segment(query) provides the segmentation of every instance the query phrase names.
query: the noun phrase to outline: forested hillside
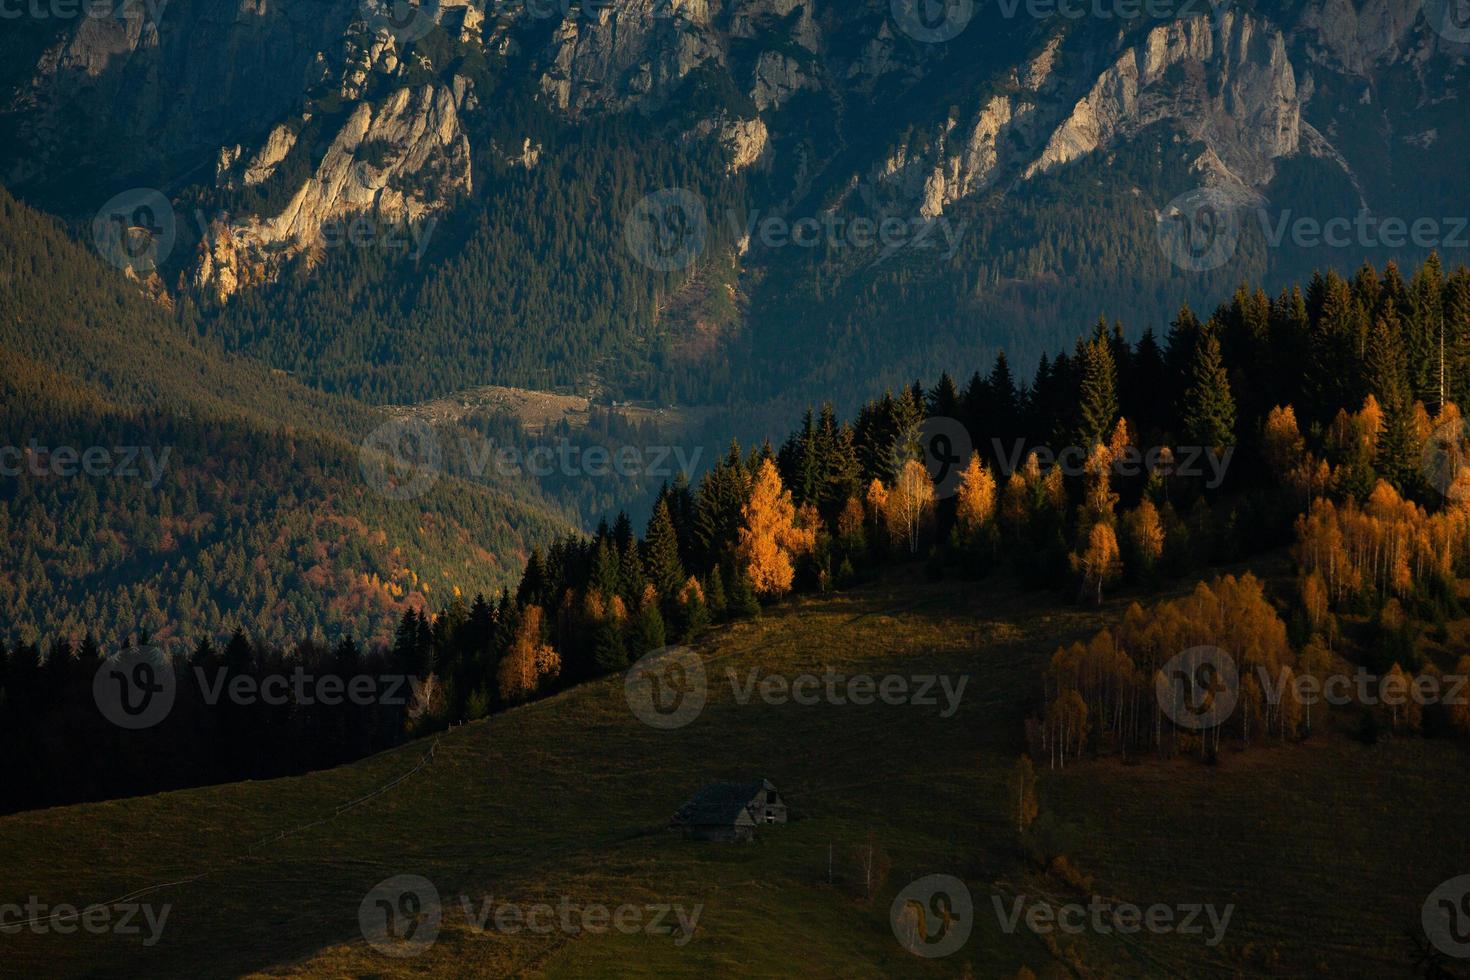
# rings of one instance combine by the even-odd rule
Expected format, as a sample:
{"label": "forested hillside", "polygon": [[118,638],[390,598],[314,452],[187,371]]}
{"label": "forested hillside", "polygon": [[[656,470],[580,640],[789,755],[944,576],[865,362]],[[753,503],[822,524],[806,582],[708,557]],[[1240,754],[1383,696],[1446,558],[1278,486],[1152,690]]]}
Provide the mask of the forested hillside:
{"label": "forested hillside", "polygon": [[7,472],[0,482],[0,631],[10,638],[89,634],[108,645],[145,632],[157,640],[227,633],[238,627],[275,640],[346,633],[381,637],[402,609],[455,586],[489,590],[514,580],[531,545],[569,526],[562,512],[522,479],[438,480],[420,500],[390,500],[363,477],[359,443],[383,418],[352,400],[320,393],[188,334],[114,271],[72,242],[50,221],[0,193],[0,428]]}
{"label": "forested hillside", "polygon": [[[1132,340],[1165,327],[1182,301],[1202,306],[1241,282],[1306,280],[1316,268],[1466,254],[1462,161],[1470,130],[1458,96],[1467,63],[1463,43],[1439,33],[1414,0],[1372,0],[1360,11],[1322,0],[1215,11],[1187,4],[1131,18],[1018,17],[977,4],[938,39],[884,0],[795,4],[784,0],[619,0],[588,11],[460,1],[428,5],[407,30],[385,22],[375,5],[329,0],[313,20],[273,9],[239,22],[229,0],[177,0],[152,25],[141,8],[87,28],[28,22],[2,40],[8,93],[0,106],[0,172],[22,198],[69,219],[83,238],[121,194],[147,195],[157,220],[128,227],[151,243],[130,260],[148,290],[173,302],[186,326],[316,387],[373,404],[410,404],[486,383],[573,391],[611,399],[728,406],[732,415],[779,400],[774,418],[826,397],[848,412],[877,388],[900,385],[940,363],[987,362],[1001,349],[1028,376],[1046,352],[1070,345],[1076,325],[1106,312]],[[1159,241],[1184,198],[1212,193],[1239,233],[1207,267],[1177,261]],[[627,234],[670,194],[688,208],[657,230],[681,261],[647,263]],[[1369,218],[1341,242],[1302,229]],[[1383,234],[1382,222],[1430,222],[1429,234]]]}
{"label": "forested hillside", "polygon": [[[1395,674],[1465,670],[1461,580],[1470,576],[1470,433],[1453,399],[1470,393],[1470,269],[1445,270],[1433,256],[1406,280],[1395,265],[1362,267],[1350,280],[1331,272],[1271,297],[1244,284],[1205,321],[1183,306],[1163,341],[1148,332],[1134,345],[1104,320],[1071,348],[1046,359],[1030,384],[1019,382],[1004,355],[962,385],[946,375],[871,399],[849,423],[828,406],[812,412],[778,448],[769,442],[748,452],[734,444],[696,483],[678,478],[663,487],[641,539],[627,517],[532,549],[517,588],[496,593],[447,567],[443,583],[397,617],[392,642],[380,642],[395,605],[359,603],[340,627],[369,642],[296,634],[297,658],[345,674],[356,664],[415,677],[428,693],[393,712],[360,712],[343,721],[347,751],[478,718],[611,673],[672,642],[693,642],[714,624],[748,618],[793,593],[825,593],[868,581],[890,566],[920,562],[929,577],[1010,582],[1065,603],[1100,604],[1120,588],[1146,598],[1223,566],[1276,568],[1288,552],[1295,571],[1268,594],[1261,575],[1224,578],[1150,614],[1136,606],[1115,630],[1059,651],[1038,687],[1045,691],[1032,734],[1037,753],[1064,764],[1085,748],[1219,749],[1169,737],[1145,716],[1121,716],[1120,703],[1138,703],[1163,658],[1190,642],[1223,644],[1242,652],[1246,665],[1320,674],[1335,662]],[[10,650],[6,698],[56,719],[88,697],[76,656],[96,657],[96,647],[60,632]],[[179,669],[213,663],[220,629],[190,629],[167,620],[162,635],[186,641]],[[238,673],[265,674],[287,654],[236,632],[227,657]],[[1237,737],[1300,735],[1307,719],[1258,703]],[[1417,731],[1470,733],[1470,714],[1437,710],[1384,723]],[[207,777],[181,761],[151,777],[176,786],[200,778],[239,778],[248,768],[214,768]],[[34,775],[33,794],[51,799],[96,792],[99,782],[49,784]],[[272,709],[260,705],[235,726],[269,726]],[[369,562],[375,553],[346,545],[331,558]],[[146,527],[172,539],[177,521]],[[20,730],[53,731],[45,720]]]}

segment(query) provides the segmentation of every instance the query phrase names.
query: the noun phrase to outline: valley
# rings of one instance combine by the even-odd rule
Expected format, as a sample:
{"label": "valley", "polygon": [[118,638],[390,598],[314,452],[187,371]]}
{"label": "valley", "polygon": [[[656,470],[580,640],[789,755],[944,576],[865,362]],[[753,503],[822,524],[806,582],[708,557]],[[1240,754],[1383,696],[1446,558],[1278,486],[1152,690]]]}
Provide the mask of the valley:
{"label": "valley", "polygon": [[0,5],[0,944],[0,977],[948,977],[952,978],[1375,977],[1470,980],[1470,845],[1463,837],[1470,706],[1470,30],[1455,0],[1254,0],[1244,3],[1012,0],[113,0]]}

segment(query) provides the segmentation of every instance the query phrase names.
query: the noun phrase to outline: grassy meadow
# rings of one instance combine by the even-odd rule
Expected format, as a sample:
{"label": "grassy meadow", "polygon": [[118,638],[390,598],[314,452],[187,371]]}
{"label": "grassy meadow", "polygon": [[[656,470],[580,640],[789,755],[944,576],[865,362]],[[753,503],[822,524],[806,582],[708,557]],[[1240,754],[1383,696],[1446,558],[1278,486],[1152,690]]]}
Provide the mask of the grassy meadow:
{"label": "grassy meadow", "polygon": [[[998,582],[934,584],[905,573],[847,594],[799,599],[768,610],[762,619],[717,630],[702,645],[710,699],[699,718],[674,732],[651,729],[632,716],[618,677],[442,734],[421,769],[376,796],[341,810],[410,771],[430,753],[429,739],[335,770],[267,782],[237,784],[0,817],[0,902],[90,905],[153,888],[135,900],[172,906],[159,942],[146,948],[140,936],[0,932],[0,976],[445,976],[662,977],[669,975],[1011,977],[1026,967],[1039,977],[1411,975],[1422,901],[1439,881],[1470,870],[1465,747],[1447,740],[1387,738],[1371,748],[1338,735],[1224,757],[1212,768],[1192,760],[1093,761],[1039,774],[1040,818],[1024,841],[1016,832],[1008,785],[1043,664],[1059,644],[1089,635],[1121,612],[1126,598],[1095,608],[1067,607]],[[1050,935],[1001,928],[994,901],[1087,902],[1090,893],[1137,904],[1234,904],[1223,942],[1172,933]],[[752,667],[764,674],[967,675],[963,699],[952,718],[939,706],[737,703],[727,671],[746,684]],[[693,935],[510,933],[472,929],[459,898],[523,904],[679,905],[700,911]],[[771,778],[793,811],[789,825],[762,829],[750,845],[688,841],[665,829],[671,812],[710,780]],[[929,873],[962,878],[974,899],[973,931],[960,951],[934,960],[909,954],[891,929],[889,907],[901,887]],[[432,880],[444,905],[438,939],[415,958],[386,957],[364,941],[357,916],[365,895],[382,879],[405,873]],[[1035,854],[1065,854],[1070,874],[1046,869]],[[862,865],[872,853],[878,885],[867,895]]]}

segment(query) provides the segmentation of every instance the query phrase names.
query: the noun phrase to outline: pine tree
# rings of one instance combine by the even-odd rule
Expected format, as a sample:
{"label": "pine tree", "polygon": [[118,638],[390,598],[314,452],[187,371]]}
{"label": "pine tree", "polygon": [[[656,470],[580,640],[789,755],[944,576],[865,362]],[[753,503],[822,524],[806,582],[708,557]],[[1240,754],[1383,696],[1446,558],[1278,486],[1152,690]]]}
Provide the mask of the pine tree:
{"label": "pine tree", "polygon": [[516,597],[518,605],[539,604],[545,602],[548,589],[548,580],[544,566],[541,550],[533,547],[527,563]]}
{"label": "pine tree", "polygon": [[1190,374],[1190,380],[1180,412],[1185,438],[1190,445],[1209,449],[1218,453],[1235,444],[1235,404],[1225,372],[1219,342],[1211,330],[1201,334]]}
{"label": "pine tree", "polygon": [[741,569],[737,568],[732,578],[728,592],[727,611],[731,618],[751,618],[760,616],[760,606],[758,596],[749,576]]}
{"label": "pine tree", "polygon": [[693,536],[698,557],[698,567],[710,568],[732,553],[737,542],[743,508],[749,485],[738,443],[732,443],[726,457],[707,474],[696,495],[694,530]]}
{"label": "pine tree", "polygon": [[1367,382],[1383,412],[1383,428],[1377,440],[1377,450],[1374,461],[1375,469],[1397,487],[1404,490],[1414,471],[1414,439],[1410,387],[1401,338],[1393,323],[1387,318],[1378,320],[1370,337],[1364,367]]}
{"label": "pine tree", "polygon": [[[1171,409],[1177,409],[1180,399],[1189,386],[1191,368],[1204,326],[1187,304],[1181,308],[1171,325],[1165,341],[1164,359],[1169,377],[1169,396]],[[1172,424],[1165,424],[1163,428],[1177,431]]]}
{"label": "pine tree", "polygon": [[1442,267],[1437,253],[1432,253],[1414,275],[1410,289],[1406,352],[1411,397],[1434,407],[1437,413],[1447,399],[1444,383],[1444,372],[1447,343],[1444,312],[1445,284]]}
{"label": "pine tree", "polygon": [[641,601],[628,638],[631,654],[634,659],[666,645],[666,626],[659,607],[658,597],[650,585]]}
{"label": "pine tree", "polygon": [[1312,315],[1304,382],[1308,417],[1313,421],[1326,422],[1341,408],[1359,405],[1367,391],[1360,371],[1367,338],[1363,312],[1358,306],[1346,281],[1333,270],[1319,282],[1314,279],[1314,289],[1320,292],[1320,312]]}
{"label": "pine tree", "polygon": [[860,467],[855,450],[853,433],[850,427],[838,421],[833,406],[829,403],[823,406],[819,427],[821,486],[819,507],[829,523],[834,521],[847,501],[860,487]]}
{"label": "pine tree", "polygon": [[1163,354],[1152,329],[1146,329],[1138,342],[1132,358],[1133,367],[1130,383],[1120,391],[1120,413],[1140,424],[1142,433],[1157,435],[1162,433],[1169,423],[1171,407],[1167,401],[1169,386]]}
{"label": "pine tree", "polygon": [[1444,368],[1446,393],[1449,401],[1465,410],[1470,410],[1470,270],[1461,265],[1449,279],[1445,292],[1444,314],[1445,336]]}
{"label": "pine tree", "polygon": [[935,387],[927,396],[925,405],[927,417],[958,418],[960,413],[960,400],[958,391],[954,382],[946,370],[944,371]]}
{"label": "pine tree", "polygon": [[705,588],[705,601],[712,619],[717,622],[723,621],[728,614],[726,594],[720,567],[717,563],[710,571]]}
{"label": "pine tree", "polygon": [[610,673],[624,670],[630,662],[620,626],[613,618],[607,617],[596,628],[594,644],[594,661],[603,672]]}
{"label": "pine tree", "polygon": [[645,579],[653,584],[662,600],[672,600],[684,584],[686,576],[679,554],[677,535],[666,500],[660,500],[656,506],[649,523],[643,545]]}
{"label": "pine tree", "polygon": [[418,642],[419,627],[417,614],[413,606],[405,610],[395,633],[393,651],[395,662],[407,673],[413,676],[422,677],[425,666],[421,657]]}
{"label": "pine tree", "polygon": [[981,414],[969,419],[970,430],[977,438],[987,431],[1007,445],[1016,438],[1022,410],[1021,394],[1013,375],[1006,355],[1003,349],[997,355],[984,388],[988,401],[988,418]]}
{"label": "pine tree", "polygon": [[682,471],[676,477],[673,485],[666,496],[671,518],[676,534],[680,559],[685,567],[689,567],[696,555],[694,534],[695,516],[695,500],[688,475]]}
{"label": "pine tree", "polygon": [[619,556],[611,539],[605,537],[598,540],[589,577],[589,588],[596,590],[605,600],[621,594],[621,577]]}
{"label": "pine tree", "polygon": [[647,582],[637,540],[630,542],[621,552],[619,559],[619,587],[618,594],[629,608],[635,608],[640,600]]}
{"label": "pine tree", "polygon": [[1118,416],[1116,365],[1109,342],[1105,336],[1087,343],[1082,349],[1081,378],[1078,400],[1077,444],[1086,449],[1105,441]]}
{"label": "pine tree", "polygon": [[815,503],[820,497],[821,465],[818,449],[818,425],[811,410],[806,410],[801,429],[790,436],[778,455],[778,468],[783,480],[791,490],[794,501],[798,504]]}
{"label": "pine tree", "polygon": [[614,528],[612,534],[613,542],[620,553],[624,552],[631,544],[635,543],[633,528],[631,520],[625,512],[620,511],[615,521]]}
{"label": "pine tree", "polygon": [[709,627],[710,617],[704,596],[704,591],[697,578],[691,576],[681,590],[678,599],[679,624],[678,635],[681,642],[690,642]]}

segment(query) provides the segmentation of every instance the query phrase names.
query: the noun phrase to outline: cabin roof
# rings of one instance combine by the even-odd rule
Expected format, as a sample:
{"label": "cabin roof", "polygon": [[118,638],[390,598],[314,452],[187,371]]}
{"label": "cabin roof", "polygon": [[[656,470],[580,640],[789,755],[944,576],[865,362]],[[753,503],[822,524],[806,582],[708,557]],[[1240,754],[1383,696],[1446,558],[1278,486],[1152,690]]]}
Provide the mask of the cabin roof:
{"label": "cabin roof", "polygon": [[725,825],[741,825],[754,822],[747,808],[760,792],[776,790],[770,780],[758,779],[744,782],[716,782],[705,787],[681,807],[675,817],[676,822],[700,825],[716,824]]}

